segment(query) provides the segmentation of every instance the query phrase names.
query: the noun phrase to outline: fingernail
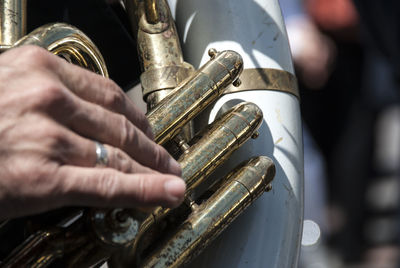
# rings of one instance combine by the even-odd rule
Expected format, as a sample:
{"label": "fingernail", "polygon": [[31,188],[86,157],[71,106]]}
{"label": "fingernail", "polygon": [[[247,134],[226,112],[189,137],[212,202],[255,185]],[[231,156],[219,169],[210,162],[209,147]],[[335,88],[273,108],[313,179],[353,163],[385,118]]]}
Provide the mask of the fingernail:
{"label": "fingernail", "polygon": [[178,176],[181,176],[182,172],[180,164],[174,159],[171,157],[169,161],[169,168],[172,173]]}
{"label": "fingernail", "polygon": [[164,185],[165,192],[166,192],[170,201],[174,203],[180,203],[183,199],[186,188],[186,185],[184,181],[180,179],[172,179],[165,182]]}

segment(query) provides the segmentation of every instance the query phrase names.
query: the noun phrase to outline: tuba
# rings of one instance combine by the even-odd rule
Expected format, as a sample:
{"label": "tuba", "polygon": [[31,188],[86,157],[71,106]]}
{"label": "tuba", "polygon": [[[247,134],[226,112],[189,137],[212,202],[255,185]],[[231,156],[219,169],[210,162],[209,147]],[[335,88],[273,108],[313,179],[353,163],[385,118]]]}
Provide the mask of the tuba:
{"label": "tuba", "polygon": [[[127,0],[122,3],[129,17],[142,68],[141,84],[148,109],[147,117],[155,135],[156,142],[166,147],[182,166],[182,176],[188,185],[184,203],[176,209],[156,208],[149,212],[134,209],[66,208],[27,219],[24,228],[29,230],[29,236],[16,246],[1,263],[0,267],[14,267],[29,266],[38,267],[59,266],[76,267],[99,266],[106,262],[111,267],[179,267],[190,262],[193,267],[293,267],[297,265],[302,226],[302,191],[303,183],[302,144],[298,94],[286,34],[277,0],[263,1],[249,1],[231,0],[203,1]],[[4,0],[2,4],[1,49],[27,44],[39,45],[70,62],[91,70],[107,77],[107,68],[99,51],[89,38],[75,27],[61,23],[46,25],[23,37],[26,0]],[[0,228],[6,230],[11,221],[1,223]],[[6,21],[16,15],[18,23]],[[186,61],[181,50],[181,40]],[[50,218],[43,224],[43,217]],[[172,14],[175,14],[176,29]],[[216,238],[225,229],[224,233]]]}

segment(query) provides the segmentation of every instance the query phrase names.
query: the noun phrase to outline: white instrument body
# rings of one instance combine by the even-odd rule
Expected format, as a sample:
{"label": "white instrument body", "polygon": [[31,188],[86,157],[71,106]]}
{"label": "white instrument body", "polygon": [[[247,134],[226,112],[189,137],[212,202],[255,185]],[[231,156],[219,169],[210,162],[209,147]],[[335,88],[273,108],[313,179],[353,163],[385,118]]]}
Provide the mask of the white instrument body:
{"label": "white instrument body", "polygon": [[[273,159],[277,168],[272,191],[266,193],[233,222],[189,267],[297,267],[302,232],[303,216],[303,198],[304,180],[302,128],[299,103],[299,99],[290,93],[266,90],[253,90],[228,94],[219,99],[206,116],[208,121],[212,122],[220,109],[244,101],[254,102],[263,110],[264,122],[259,131],[259,138],[248,142],[234,154],[228,162],[216,176],[225,175],[240,162],[256,155],[264,155]],[[185,60],[198,68],[210,58],[207,54],[208,49],[213,48],[220,50],[233,49],[242,55],[245,68],[271,68],[283,70],[294,74],[293,66],[286,32],[278,0],[255,0],[251,1],[237,0],[169,0],[170,7],[175,17],[182,44]]]}

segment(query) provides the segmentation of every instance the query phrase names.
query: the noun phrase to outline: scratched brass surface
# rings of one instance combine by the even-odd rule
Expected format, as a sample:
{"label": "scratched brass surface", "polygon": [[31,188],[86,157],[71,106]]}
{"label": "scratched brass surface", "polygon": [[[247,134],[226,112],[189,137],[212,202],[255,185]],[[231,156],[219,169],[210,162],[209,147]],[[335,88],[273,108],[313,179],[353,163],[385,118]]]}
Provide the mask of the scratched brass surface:
{"label": "scratched brass surface", "polygon": [[103,76],[108,77],[108,72],[103,57],[97,48],[89,38],[82,32],[73,26],[63,23],[55,23],[53,24],[49,24],[38,28],[18,41],[14,46],[28,45],[36,45],[44,48],[56,55],[57,55],[72,63],[83,67]]}
{"label": "scratched brass surface", "polygon": [[1,52],[13,46],[20,38],[26,34],[26,0],[1,0],[0,3],[0,52]]}
{"label": "scratched brass surface", "polygon": [[213,240],[244,210],[264,192],[275,176],[275,167],[271,159],[261,156],[250,160],[236,169],[227,176],[226,181],[221,188],[214,193],[209,199],[200,205],[193,211],[189,217],[167,241],[139,267],[179,267],[193,259]]}
{"label": "scratched brass surface", "polygon": [[162,144],[171,139],[180,132],[183,126],[212,102],[216,100],[221,95],[224,88],[237,79],[243,68],[243,62],[241,56],[237,53],[233,51],[223,51],[216,54],[204,65],[176,88],[155,107],[147,115],[149,122],[152,127],[156,142]]}
{"label": "scratched brass surface", "polygon": [[[138,1],[128,1],[127,8],[130,18],[134,35],[137,40],[138,53],[141,65],[142,73],[140,77],[144,100],[147,104],[148,111],[152,110],[156,105],[184,80],[194,72],[193,66],[184,61],[178,35],[174,21],[167,2],[163,0],[152,0]],[[187,141],[191,139],[193,134],[193,125],[189,122],[182,130],[182,137]],[[175,147],[172,143],[168,149],[171,151],[176,151]]]}
{"label": "scratched brass surface", "polygon": [[[196,143],[187,150],[178,160],[182,168],[182,177],[185,181],[187,185],[186,195],[189,199],[192,191],[197,187],[219,166],[228,159],[230,155],[252,136],[252,135],[260,126],[262,122],[262,111],[253,103],[244,102],[237,105],[222,115],[210,125],[206,129],[199,137],[195,137]],[[167,216],[172,210],[167,208],[157,207],[148,217],[142,220],[140,228],[135,231],[136,237],[130,250],[135,254],[138,243],[142,243],[146,238],[147,232]],[[128,259],[133,257],[131,255]]]}
{"label": "scratched brass surface", "polygon": [[210,174],[222,163],[226,161],[234,151],[250,138],[255,131],[259,128],[262,122],[263,116],[261,109],[255,104],[248,102],[243,102],[230,109],[216,120],[208,127],[207,131],[201,134],[202,138],[189,148],[187,152],[178,159],[182,169],[182,177],[185,181],[187,185],[187,194],[192,191]]}
{"label": "scratched brass surface", "polygon": [[143,73],[141,75],[141,82],[143,93],[143,99],[147,102],[149,110],[153,108],[159,101],[194,71],[194,68],[183,60],[182,52],[174,21],[171,14],[168,4],[165,0],[147,0],[143,1],[129,0],[126,4],[133,30],[134,35],[137,40],[138,53]]}
{"label": "scratched brass surface", "polygon": [[266,68],[255,68],[251,69],[244,69],[241,78],[241,85],[236,87],[230,86],[225,90],[224,94],[226,94],[243,91],[254,90],[268,90],[284,92],[289,93],[295,96],[300,99],[300,96],[296,77],[292,74],[286,71],[274,69]]}

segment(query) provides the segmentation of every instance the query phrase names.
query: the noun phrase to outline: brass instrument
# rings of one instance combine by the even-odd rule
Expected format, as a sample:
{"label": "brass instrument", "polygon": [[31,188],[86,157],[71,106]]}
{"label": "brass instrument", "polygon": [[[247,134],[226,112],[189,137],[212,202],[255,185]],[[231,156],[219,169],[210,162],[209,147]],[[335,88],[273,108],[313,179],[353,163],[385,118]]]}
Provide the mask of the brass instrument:
{"label": "brass instrument", "polygon": [[[265,191],[270,190],[275,171],[273,161],[266,157],[256,157],[244,163],[221,180],[213,181],[208,178],[231,154],[250,138],[257,138],[257,130],[262,122],[262,111],[254,104],[246,102],[237,105],[226,112],[194,137],[190,125],[192,119],[223,94],[225,88],[232,84],[240,86],[239,76],[243,68],[243,61],[240,55],[233,51],[209,51],[210,60],[197,71],[190,65],[184,62],[175,26],[167,2],[163,0],[130,0],[125,3],[137,41],[143,72],[141,76],[144,97],[150,110],[147,115],[157,143],[165,145],[177,158],[182,168],[182,176],[188,185],[184,203],[176,209],[156,208],[150,213],[132,209],[72,208],[63,219],[52,227],[40,228],[10,254],[0,265],[6,267],[19,267],[24,266],[45,267],[61,261],[67,267],[82,267],[99,265],[107,261],[111,267],[124,267],[130,265],[141,267],[177,267],[189,261],[197,254],[249,205]],[[96,46],[80,31],[72,26],[60,23],[43,26],[22,38],[26,2],[22,0],[6,0],[1,7],[3,14],[13,8],[19,19],[18,29],[6,27],[9,16],[2,16],[0,35],[1,46],[3,50],[16,46],[31,44],[41,46],[71,62],[108,77],[106,65]],[[159,236],[167,232],[173,235],[167,240]]]}
{"label": "brass instrument", "polygon": [[[246,208],[260,196],[263,192],[267,190],[275,174],[275,168],[271,160],[266,157],[256,157],[242,164],[229,174],[222,180],[223,184],[206,202],[195,208],[193,212],[180,228],[174,232],[172,236],[148,259],[144,262],[143,267],[178,267],[188,262],[199,254],[203,248],[207,246],[213,239],[217,235]],[[227,207],[226,203],[234,205]]]}
{"label": "brass instrument", "polygon": [[3,0],[0,5],[0,10],[3,15],[0,19],[0,52],[10,48],[25,45],[36,45],[42,47],[72,63],[88,69],[103,76],[108,77],[108,72],[103,57],[97,48],[89,38],[82,32],[73,26],[62,23],[49,24],[38,28],[28,35],[24,35],[26,31],[26,0]]}

